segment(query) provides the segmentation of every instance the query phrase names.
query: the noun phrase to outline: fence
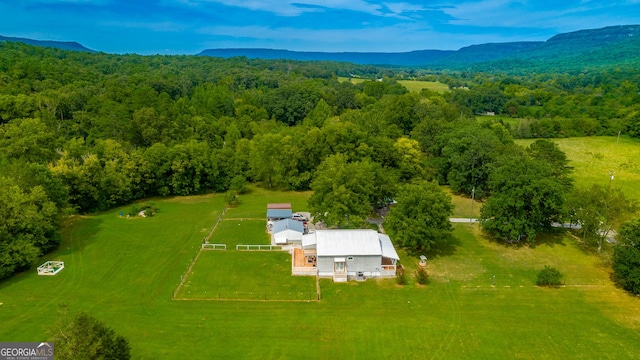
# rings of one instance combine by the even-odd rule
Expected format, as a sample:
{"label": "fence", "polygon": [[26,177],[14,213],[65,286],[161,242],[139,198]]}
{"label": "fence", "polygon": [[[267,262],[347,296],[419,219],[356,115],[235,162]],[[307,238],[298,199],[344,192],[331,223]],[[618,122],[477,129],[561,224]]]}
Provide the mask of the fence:
{"label": "fence", "polygon": [[276,250],[280,251],[283,250],[281,245],[273,245],[243,244],[239,244],[237,245],[236,246],[236,250],[255,251],[271,251]]}
{"label": "fence", "polygon": [[219,244],[207,243],[203,243],[202,245],[202,249],[205,250],[209,249],[212,250],[226,250],[226,244]]}
{"label": "fence", "polygon": [[194,294],[190,296],[178,298],[174,298],[174,300],[193,301],[250,301],[273,302],[315,302],[320,301],[320,294],[316,292],[246,292],[222,291],[218,292],[214,291],[202,294]]}

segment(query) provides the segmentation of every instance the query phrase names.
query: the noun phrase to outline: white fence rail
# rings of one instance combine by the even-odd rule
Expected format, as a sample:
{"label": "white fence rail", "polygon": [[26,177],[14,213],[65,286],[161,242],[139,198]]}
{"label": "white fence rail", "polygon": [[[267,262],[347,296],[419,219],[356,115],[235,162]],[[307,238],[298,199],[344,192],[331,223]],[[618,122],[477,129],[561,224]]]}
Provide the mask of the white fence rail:
{"label": "white fence rail", "polygon": [[202,245],[202,249],[205,250],[226,250],[226,244],[217,244],[207,243],[203,243]]}
{"label": "white fence rail", "polygon": [[240,244],[236,245],[236,250],[255,251],[271,251],[275,250],[280,251],[282,250],[282,246],[278,245],[273,245],[243,244]]}

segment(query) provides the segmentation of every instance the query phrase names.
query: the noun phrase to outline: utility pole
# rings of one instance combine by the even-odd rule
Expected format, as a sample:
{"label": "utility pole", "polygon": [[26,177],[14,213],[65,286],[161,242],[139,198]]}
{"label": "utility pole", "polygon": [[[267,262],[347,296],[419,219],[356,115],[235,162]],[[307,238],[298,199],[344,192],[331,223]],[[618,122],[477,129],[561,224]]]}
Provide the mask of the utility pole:
{"label": "utility pole", "polygon": [[473,221],[473,210],[475,194],[475,185],[472,189],[472,197],[471,208],[470,221],[470,225]]}

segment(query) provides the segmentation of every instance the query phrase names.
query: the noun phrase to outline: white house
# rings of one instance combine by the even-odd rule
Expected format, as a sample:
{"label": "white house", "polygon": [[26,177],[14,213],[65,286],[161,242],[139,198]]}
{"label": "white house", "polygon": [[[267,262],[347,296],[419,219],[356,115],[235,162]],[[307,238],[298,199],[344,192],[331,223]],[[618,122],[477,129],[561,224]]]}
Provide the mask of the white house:
{"label": "white house", "polygon": [[284,220],[275,221],[272,226],[272,243],[275,245],[283,245],[296,243],[301,244],[303,235],[305,230],[304,225],[301,221],[290,219],[282,219]]}
{"label": "white house", "polygon": [[293,256],[293,266],[292,271],[294,275],[312,275],[311,267],[315,269],[314,275],[333,278],[337,282],[343,282],[349,279],[365,279],[369,277],[394,277],[396,272],[396,263],[399,257],[388,236],[372,230],[318,230],[302,237],[302,249],[295,249]]}

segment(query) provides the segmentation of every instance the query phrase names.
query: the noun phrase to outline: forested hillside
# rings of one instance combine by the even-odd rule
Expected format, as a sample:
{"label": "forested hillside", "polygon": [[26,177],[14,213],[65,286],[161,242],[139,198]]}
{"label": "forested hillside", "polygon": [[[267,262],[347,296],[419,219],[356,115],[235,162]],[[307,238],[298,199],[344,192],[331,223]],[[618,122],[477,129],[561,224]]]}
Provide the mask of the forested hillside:
{"label": "forested hillside", "polygon": [[[56,247],[59,242],[58,227],[63,215],[97,211],[151,196],[186,195],[214,191],[242,191],[247,181],[267,187],[322,191],[328,189],[357,205],[345,211],[336,200],[334,212],[346,211],[356,220],[394,196],[399,184],[434,179],[466,195],[474,188],[479,199],[490,194],[489,174],[500,162],[509,163],[504,154],[535,158],[535,148],[528,153],[513,143],[512,137],[554,137],[620,133],[640,136],[639,72],[635,69],[622,67],[573,76],[544,74],[522,77],[462,72],[427,73],[413,70],[399,71],[341,63],[222,59],[194,56],[150,56],[98,54],[42,48],[16,43],[1,43],[0,48],[0,254],[0,279],[29,266],[39,255]],[[452,90],[444,94],[427,91],[410,92],[395,80],[409,76],[448,83]],[[359,82],[339,81],[338,76],[351,73],[377,80]],[[487,116],[477,120],[476,115],[490,112],[505,116],[500,118]],[[345,177],[354,181],[336,183]]]}
{"label": "forested hillside", "polygon": [[576,73],[624,65],[632,66],[640,61],[640,25],[622,25],[597,29],[583,30],[555,35],[546,41],[475,44],[455,51],[431,50],[421,50],[398,53],[371,52],[367,53],[346,52],[340,53],[302,52],[267,49],[206,49],[199,55],[223,57],[245,56],[249,58],[307,60],[323,60],[342,61],[363,64],[374,64],[401,67],[414,67],[435,69],[464,70],[518,74],[549,73]]}

